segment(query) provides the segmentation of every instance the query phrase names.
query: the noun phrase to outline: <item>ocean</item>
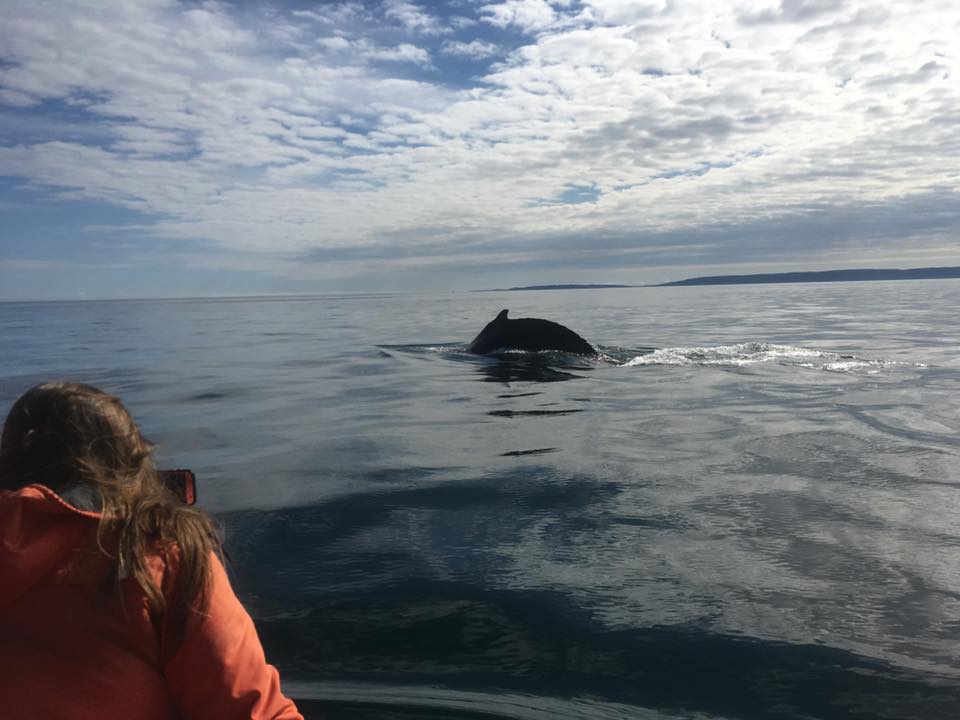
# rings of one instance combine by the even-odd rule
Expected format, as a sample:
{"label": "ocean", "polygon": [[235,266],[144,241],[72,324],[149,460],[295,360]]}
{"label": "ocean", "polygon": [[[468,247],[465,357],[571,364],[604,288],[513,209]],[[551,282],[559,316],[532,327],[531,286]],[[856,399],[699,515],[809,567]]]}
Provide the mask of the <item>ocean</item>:
{"label": "ocean", "polygon": [[[255,619],[269,658],[309,718],[704,718],[956,718],[960,711],[960,280],[742,286],[299,296],[172,300],[0,303],[0,405],[3,413],[28,386],[54,377],[90,382],[120,396],[158,447],[161,466],[195,469],[201,503],[224,527],[234,585]],[[504,307],[515,317],[544,317],[570,326],[602,351],[598,359],[547,353],[479,357],[466,354],[463,346]]]}

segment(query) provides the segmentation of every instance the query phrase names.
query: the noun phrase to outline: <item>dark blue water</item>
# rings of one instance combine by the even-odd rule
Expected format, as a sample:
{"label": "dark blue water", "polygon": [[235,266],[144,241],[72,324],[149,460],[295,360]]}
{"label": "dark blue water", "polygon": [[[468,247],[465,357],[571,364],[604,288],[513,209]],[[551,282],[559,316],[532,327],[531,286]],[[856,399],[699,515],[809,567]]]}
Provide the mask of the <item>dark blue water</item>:
{"label": "dark blue water", "polygon": [[[95,383],[122,397],[159,448],[164,465],[192,467],[199,474],[201,504],[223,519],[237,588],[255,617],[269,656],[310,717],[351,718],[953,718],[960,703],[960,281],[170,301],[0,304],[0,401],[5,409],[28,385],[57,376]],[[482,358],[463,354],[462,346],[504,306],[516,317],[543,316],[571,326],[604,352],[595,360],[552,354]]]}

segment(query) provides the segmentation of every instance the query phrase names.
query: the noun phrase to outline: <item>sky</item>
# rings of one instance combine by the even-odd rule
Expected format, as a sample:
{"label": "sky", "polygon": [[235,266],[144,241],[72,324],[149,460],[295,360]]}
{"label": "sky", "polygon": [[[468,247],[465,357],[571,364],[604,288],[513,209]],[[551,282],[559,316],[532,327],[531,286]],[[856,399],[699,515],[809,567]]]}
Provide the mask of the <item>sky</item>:
{"label": "sky", "polygon": [[53,299],[472,289],[555,283],[655,283],[698,275],[848,268],[960,265],[960,5],[954,0],[531,0],[423,2],[178,2],[174,0],[4,0],[0,37],[0,299]]}

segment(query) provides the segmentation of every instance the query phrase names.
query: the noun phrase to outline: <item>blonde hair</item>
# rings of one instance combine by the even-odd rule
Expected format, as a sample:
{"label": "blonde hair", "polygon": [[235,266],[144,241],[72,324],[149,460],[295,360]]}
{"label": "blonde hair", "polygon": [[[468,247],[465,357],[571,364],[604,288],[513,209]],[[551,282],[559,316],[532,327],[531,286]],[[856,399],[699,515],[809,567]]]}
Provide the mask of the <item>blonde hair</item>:
{"label": "blonde hair", "polygon": [[[154,445],[144,438],[126,407],[116,397],[89,385],[65,382],[51,382],[35,386],[22,395],[11,408],[0,438],[0,489],[13,490],[39,483],[60,494],[76,485],[94,489],[102,503],[97,543],[115,551],[116,580],[132,576],[144,591],[153,613],[169,613],[175,638],[181,639],[192,619],[206,611],[211,555],[223,552],[211,518],[200,510],[183,505],[163,483],[153,463]],[[148,556],[173,547],[178,557],[178,574],[169,605],[148,566]]]}

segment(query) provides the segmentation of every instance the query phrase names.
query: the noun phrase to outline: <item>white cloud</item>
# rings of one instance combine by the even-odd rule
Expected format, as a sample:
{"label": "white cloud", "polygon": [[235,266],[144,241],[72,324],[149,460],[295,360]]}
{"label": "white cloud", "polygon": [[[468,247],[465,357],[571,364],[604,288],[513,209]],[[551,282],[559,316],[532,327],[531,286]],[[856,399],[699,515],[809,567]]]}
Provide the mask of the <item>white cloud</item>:
{"label": "white cloud", "polygon": [[350,50],[353,46],[352,42],[341,36],[333,36],[316,39],[316,43],[329,50],[342,52]]}
{"label": "white cloud", "polygon": [[182,153],[190,151],[191,146],[187,138],[181,132],[136,125],[120,125],[115,128],[115,133],[118,138],[111,148],[123,152],[130,152],[140,155],[154,155],[158,156]]}
{"label": "white cloud", "polygon": [[407,0],[384,0],[384,13],[387,18],[398,22],[410,31],[428,35],[445,34],[449,33],[450,29],[444,26],[438,18],[434,17],[417,5]]}
{"label": "white cloud", "polygon": [[812,21],[818,21],[842,11],[848,7],[848,0],[780,0],[775,5],[756,10],[749,10],[743,13],[740,17],[741,22],[752,24],[801,22]]}
{"label": "white cloud", "polygon": [[494,56],[500,54],[501,50],[498,46],[492,43],[479,40],[473,40],[469,42],[457,41],[449,41],[444,43],[441,49],[442,54],[465,56],[475,58],[485,58]]}
{"label": "white cloud", "polygon": [[37,103],[36,98],[29,94],[15,90],[4,89],[0,91],[0,105],[4,105],[14,107],[31,107]]}
{"label": "white cloud", "polygon": [[[960,11],[946,1],[877,10],[867,3],[790,2],[736,5],[598,0],[579,5],[514,0],[482,8],[487,22],[537,35],[509,52],[477,38],[432,39],[438,56],[503,57],[483,78],[448,83],[417,39],[440,28],[422,7],[398,1],[383,9],[406,33],[387,44],[367,26],[374,21],[362,5],[321,6],[293,14],[298,30],[281,49],[225,4],[191,9],[166,2],[95,6],[60,3],[56,15],[32,3],[10,3],[0,35],[0,101],[13,121],[0,115],[0,129],[23,139],[0,148],[3,171],[74,198],[104,200],[158,217],[151,236],[209,243],[237,252],[284,254],[355,248],[394,248],[399,256],[425,258],[427,238],[443,238],[473,263],[489,253],[505,253],[504,236],[527,249],[579,236],[633,238],[635,251],[649,238],[704,232],[707,227],[771,226],[809,214],[867,206],[912,207],[910,198],[955,198],[960,189],[955,27]],[[45,101],[69,104],[71,119],[38,117],[31,137],[30,107]],[[598,188],[595,203],[544,203],[574,186]],[[939,229],[916,229],[914,251],[944,246]],[[929,210],[948,224],[949,212]]]}
{"label": "white cloud", "polygon": [[552,6],[544,0],[506,0],[502,3],[485,5],[481,9],[487,22],[498,27],[515,26],[523,31],[534,32],[549,28],[557,22],[558,18],[557,14]]}
{"label": "white cloud", "polygon": [[363,4],[359,2],[347,2],[314,4],[312,10],[293,10],[290,15],[299,20],[308,20],[329,27],[339,27],[352,24],[367,22],[372,20]]}
{"label": "white cloud", "polygon": [[[647,21],[664,13],[668,10],[669,5],[667,0],[587,0],[586,5],[591,16],[601,23],[616,25],[629,25],[635,23]],[[709,6],[704,5],[700,8],[703,12],[709,10]]]}
{"label": "white cloud", "polygon": [[450,28],[457,30],[462,30],[466,28],[474,27],[479,23],[476,19],[463,16],[454,16],[449,19]]}
{"label": "white cloud", "polygon": [[364,53],[365,57],[373,60],[401,62],[411,62],[421,64],[429,63],[430,59],[429,53],[424,49],[408,43],[404,43],[395,47],[389,48],[382,48],[372,49]]}

